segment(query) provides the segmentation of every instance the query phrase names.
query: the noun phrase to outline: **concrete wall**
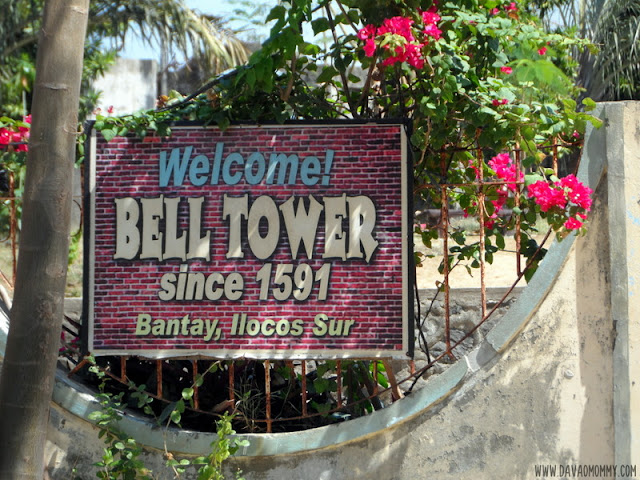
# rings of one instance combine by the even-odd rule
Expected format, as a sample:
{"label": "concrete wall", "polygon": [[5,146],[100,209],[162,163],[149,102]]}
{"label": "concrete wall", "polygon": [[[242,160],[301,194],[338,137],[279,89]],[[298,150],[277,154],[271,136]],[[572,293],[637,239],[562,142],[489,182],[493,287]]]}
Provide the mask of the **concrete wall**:
{"label": "concrete wall", "polygon": [[[639,263],[635,261],[640,230],[640,183],[636,180],[640,148],[639,104],[601,104],[599,112],[607,127],[589,134],[580,174],[597,191],[587,237],[570,237],[552,247],[532,282],[476,348],[441,374],[430,378],[424,388],[370,416],[341,424],[298,433],[248,436],[251,444],[228,463],[229,472],[241,467],[247,480],[293,479],[347,480],[483,479],[525,479],[544,478],[535,469],[544,466],[618,466],[629,464],[640,467],[638,387],[640,383],[638,349],[640,338],[637,320]],[[74,465],[82,478],[96,478],[91,464],[100,458],[101,446],[95,428],[83,418],[97,407],[93,398],[61,375],[56,385],[48,439],[48,463],[52,479],[68,479]],[[206,452],[213,437],[201,433],[154,430],[137,418],[126,416],[121,426],[149,447],[146,459],[158,478],[174,478],[163,465],[161,450],[165,444],[173,451],[194,454]],[[588,478],[615,478],[604,470]],[[556,478],[580,476],[557,473]]]}
{"label": "concrete wall", "polygon": [[96,80],[93,87],[101,93],[97,107],[102,108],[102,115],[107,115],[107,108],[113,107],[112,116],[129,114],[141,110],[154,109],[158,92],[157,82],[158,66],[156,60],[142,60],[118,58],[113,66],[101,77]]}

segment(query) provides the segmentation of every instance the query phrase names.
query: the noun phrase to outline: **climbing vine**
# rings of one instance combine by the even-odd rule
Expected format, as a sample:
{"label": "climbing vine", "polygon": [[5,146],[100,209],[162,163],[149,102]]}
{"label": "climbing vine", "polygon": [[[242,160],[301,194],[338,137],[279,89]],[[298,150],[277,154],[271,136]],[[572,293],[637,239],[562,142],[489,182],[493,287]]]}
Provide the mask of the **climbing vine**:
{"label": "climbing vine", "polygon": [[[487,243],[504,249],[504,233],[517,224],[524,255],[533,255],[538,220],[544,218],[561,239],[572,231],[582,232],[590,205],[590,190],[574,177],[563,178],[548,162],[547,145],[568,151],[581,143],[588,122],[598,126],[601,122],[587,113],[596,105],[589,98],[577,103],[580,90],[573,82],[575,72],[571,52],[593,47],[582,39],[545,31],[537,19],[514,2],[494,0],[465,0],[457,3],[428,0],[329,0],[317,1],[285,1],[271,11],[267,19],[272,22],[270,37],[243,67],[217,78],[189,97],[161,97],[161,109],[121,118],[98,117],[95,125],[107,139],[128,133],[169,135],[172,120],[194,120],[226,128],[236,122],[251,122],[352,118],[356,119],[407,118],[412,119],[411,146],[413,151],[416,200],[432,208],[441,208],[443,201],[460,206],[467,215],[482,216]],[[478,242],[468,246],[464,234],[452,232],[465,258],[477,258]],[[417,232],[428,248],[439,233],[437,227],[418,224]],[[530,262],[526,277],[530,278],[541,256]],[[309,42],[308,30],[326,40]],[[452,186],[443,200],[441,184]]]}
{"label": "climbing vine", "polygon": [[[443,233],[452,240],[441,265],[441,272],[463,264],[469,271],[493,260],[494,253],[505,248],[506,232],[519,232],[520,253],[527,258],[524,275],[528,280],[545,254],[536,241],[540,220],[545,220],[560,240],[572,232],[584,233],[592,192],[566,169],[549,162],[551,148],[555,158],[580,146],[588,124],[598,127],[601,122],[588,113],[596,105],[589,99],[578,101],[580,90],[574,83],[572,52],[593,47],[579,38],[546,32],[535,17],[522,9],[518,3],[495,0],[466,0],[451,2],[428,0],[300,0],[283,2],[270,11],[271,33],[269,39],[252,55],[247,64],[214,79],[187,97],[174,92],[159,99],[158,109],[122,117],[98,116],[93,126],[108,140],[125,134],[168,136],[175,121],[195,121],[225,129],[236,123],[347,119],[410,119],[415,201],[433,210],[455,205],[467,215],[480,219],[480,230],[473,235],[446,222],[434,225],[416,220],[415,234],[427,248]],[[319,375],[312,385],[317,393],[332,392],[331,375]],[[371,377],[366,365],[362,365],[362,378],[353,378],[358,386]],[[332,406],[318,402],[310,405],[318,412],[329,411]],[[310,31],[323,40],[310,42]],[[362,402],[362,412],[375,407]],[[417,263],[423,258],[416,252]]]}
{"label": "climbing vine", "polygon": [[[127,406],[128,401],[136,401],[138,408],[154,418],[158,426],[166,430],[173,426],[181,427],[181,417],[187,405],[193,406],[194,389],[202,386],[205,376],[216,371],[220,365],[214,361],[207,370],[196,377],[193,385],[182,390],[180,399],[167,405],[160,415],[156,415],[152,407],[154,400],[145,390],[146,385],[138,385],[130,381],[128,387],[128,395],[123,391],[116,394],[106,387],[110,378],[96,363],[93,357],[85,358],[90,364],[89,370],[100,380],[98,399],[100,408],[89,415],[89,419],[95,422],[99,430],[98,436],[103,439],[105,445],[101,460],[95,463],[97,477],[104,480],[129,479],[139,479],[143,480],[155,478],[152,471],[146,466],[142,458],[143,449],[134,437],[125,432],[120,426],[123,411]],[[179,458],[165,447],[164,455],[167,467],[171,469],[176,478],[182,478],[189,468],[196,472],[198,480],[224,480],[223,463],[242,446],[249,445],[248,441],[237,438],[232,426],[233,415],[224,412],[216,422],[216,435],[211,444],[211,451],[205,456]],[[242,480],[242,472],[238,470],[235,475],[236,480]]]}

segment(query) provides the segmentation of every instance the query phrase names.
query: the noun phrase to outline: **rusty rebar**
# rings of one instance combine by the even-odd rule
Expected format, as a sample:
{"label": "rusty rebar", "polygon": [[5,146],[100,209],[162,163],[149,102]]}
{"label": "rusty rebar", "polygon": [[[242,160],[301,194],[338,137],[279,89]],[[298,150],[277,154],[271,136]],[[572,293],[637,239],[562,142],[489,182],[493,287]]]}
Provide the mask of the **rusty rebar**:
{"label": "rusty rebar", "polygon": [[156,393],[159,398],[163,398],[163,387],[162,385],[163,381],[162,360],[156,360],[156,379],[157,383],[156,388]]}
{"label": "rusty rebar", "polygon": [[480,283],[481,305],[482,316],[486,315],[486,286],[485,257],[486,248],[485,231],[485,201],[486,197],[483,184],[484,180],[484,161],[481,149],[477,149],[477,156],[478,168],[477,172],[479,185],[478,188],[478,201],[479,233],[479,245],[480,251],[479,255],[480,271]]}
{"label": "rusty rebar", "polygon": [[301,404],[302,402],[301,409],[302,415],[303,417],[307,415],[307,395],[306,360],[302,360],[301,363]]}
{"label": "rusty rebar", "polygon": [[194,408],[197,410],[199,409],[199,396],[198,375],[198,361],[193,359],[192,364],[192,383],[194,392],[192,397],[193,399]]}
{"label": "rusty rebar", "polygon": [[265,386],[266,408],[266,415],[267,433],[272,433],[272,427],[271,394],[271,389],[270,366],[270,361],[265,359],[264,363],[265,379]]}

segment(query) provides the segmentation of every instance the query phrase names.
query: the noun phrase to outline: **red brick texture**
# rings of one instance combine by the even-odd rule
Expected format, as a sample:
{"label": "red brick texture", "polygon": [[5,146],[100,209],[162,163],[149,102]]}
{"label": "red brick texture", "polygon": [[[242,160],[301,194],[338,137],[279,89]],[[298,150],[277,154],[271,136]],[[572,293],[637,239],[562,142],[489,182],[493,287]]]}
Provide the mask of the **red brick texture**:
{"label": "red brick texture", "polygon": [[[93,258],[85,273],[94,276],[89,288],[90,351],[95,354],[134,354],[148,356],[210,355],[215,357],[292,358],[332,358],[405,355],[408,347],[409,323],[409,267],[407,202],[407,158],[403,158],[404,126],[380,124],[295,125],[279,126],[234,126],[223,132],[216,128],[175,127],[171,138],[147,140],[117,137],[108,143],[99,135],[93,140],[95,185],[90,193],[95,206],[89,220]],[[281,204],[293,197],[295,210],[304,204],[307,213],[313,200],[322,208],[309,259],[305,241],[301,241],[294,260]],[[374,207],[376,221],[370,234],[350,248],[354,225],[368,221],[352,210],[364,196],[364,209]],[[298,169],[278,179],[278,171],[270,180],[267,168],[273,153],[298,156]],[[168,248],[185,254],[194,235],[209,236],[204,242],[209,258],[164,258]],[[173,159],[181,163],[188,147],[192,147],[181,183],[172,170],[161,179],[162,159],[169,164],[173,149],[180,149]],[[327,211],[333,212],[334,249],[354,258],[325,258]],[[117,222],[117,202],[129,197],[140,219],[130,220],[127,226]],[[196,300],[179,299],[189,282],[181,269],[209,284],[201,292],[191,284]],[[240,252],[228,258],[232,234],[230,227],[240,234]],[[201,198],[199,219],[188,199]],[[164,201],[179,197],[176,225],[176,209]],[[184,247],[167,240],[183,237]],[[117,258],[117,234],[123,247]],[[246,212],[238,198],[246,196]],[[148,205],[161,206],[151,215]],[[253,218],[254,231],[249,232],[249,217]],[[259,207],[252,211],[255,201],[262,196]],[[334,216],[344,208],[344,217]],[[336,204],[329,208],[325,199]],[[216,175],[216,158],[220,167]]]}

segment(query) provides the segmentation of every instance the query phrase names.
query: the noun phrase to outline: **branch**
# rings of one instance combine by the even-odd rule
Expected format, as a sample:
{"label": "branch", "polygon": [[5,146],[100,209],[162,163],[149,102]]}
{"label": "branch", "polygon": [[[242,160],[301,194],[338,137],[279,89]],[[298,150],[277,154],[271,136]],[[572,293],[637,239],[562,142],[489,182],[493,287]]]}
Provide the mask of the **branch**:
{"label": "branch", "polygon": [[[347,102],[352,113],[355,119],[358,117],[357,111],[352,102],[350,91],[347,78],[344,71],[339,69],[339,71],[343,84],[346,95]],[[329,8],[328,3],[325,7],[327,14],[327,16],[331,29],[335,44],[338,45],[338,40],[337,35],[335,29],[335,25],[331,11],[330,6]]]}
{"label": "branch", "polygon": [[293,86],[295,76],[296,72],[297,62],[297,57],[295,51],[294,51],[292,60],[291,61],[292,66],[291,69],[291,76],[288,82],[286,89],[282,92],[281,97],[282,101],[287,102],[290,96]]}
{"label": "branch", "polygon": [[9,57],[13,52],[28,45],[37,43],[38,37],[36,33],[29,35],[22,39],[6,49],[3,54],[5,58]]}

